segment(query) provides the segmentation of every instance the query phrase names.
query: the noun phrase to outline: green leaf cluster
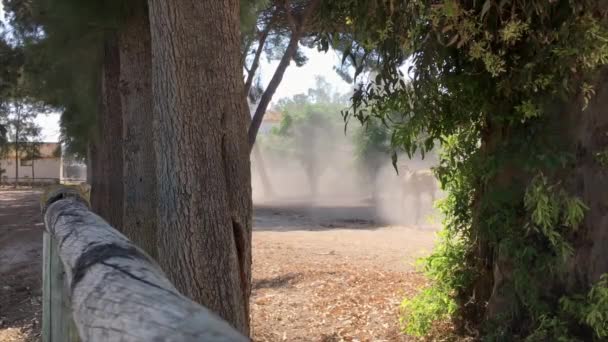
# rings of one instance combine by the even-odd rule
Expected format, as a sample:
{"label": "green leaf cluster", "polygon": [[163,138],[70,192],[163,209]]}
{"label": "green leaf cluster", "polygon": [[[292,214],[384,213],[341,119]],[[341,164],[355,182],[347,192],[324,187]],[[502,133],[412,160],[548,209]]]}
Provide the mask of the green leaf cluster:
{"label": "green leaf cluster", "polygon": [[[515,308],[499,321],[481,328],[485,335],[506,340],[528,336],[543,326],[553,326],[565,336],[588,336],[582,331],[591,323],[584,320],[557,321],[540,319],[555,316],[560,296],[550,285],[563,276],[564,263],[572,253],[571,239],[584,219],[586,206],[558,181],[571,170],[575,152],[560,132],[564,108],[584,110],[595,93],[594,85],[601,69],[608,63],[608,27],[601,1],[593,0],[462,1],[458,0],[371,1],[345,0],[328,5],[327,20],[344,23],[345,32],[325,34],[324,43],[338,47],[348,55],[359,55],[356,75],[370,69],[378,74],[371,82],[360,81],[346,116],[357,119],[366,125],[371,121],[379,121],[391,129],[391,148],[411,154],[417,151],[430,151],[438,141],[442,149],[441,162],[434,171],[449,196],[440,206],[445,216],[444,227],[451,243],[441,244],[427,262],[429,275],[434,286],[406,305],[411,315],[405,319],[408,331],[422,335],[430,326],[429,322],[448,316],[474,324],[483,320],[489,294],[479,295],[479,284],[484,284],[484,277],[492,277],[492,265],[505,263],[509,270],[507,283],[502,289]],[[437,310],[446,307],[446,296],[457,304],[457,310]]]}

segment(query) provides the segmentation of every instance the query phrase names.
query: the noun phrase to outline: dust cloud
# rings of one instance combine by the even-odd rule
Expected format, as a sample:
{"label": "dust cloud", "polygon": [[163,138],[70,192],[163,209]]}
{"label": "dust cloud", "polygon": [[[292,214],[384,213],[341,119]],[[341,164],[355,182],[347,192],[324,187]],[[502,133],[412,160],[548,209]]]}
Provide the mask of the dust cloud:
{"label": "dust cloud", "polygon": [[[291,148],[287,153],[281,142],[261,139],[264,143],[258,144],[257,149],[252,155],[252,184],[254,204],[258,205],[323,207],[336,208],[349,208],[359,212],[354,215],[378,224],[417,226],[427,228],[436,228],[439,223],[439,214],[433,207],[433,200],[442,197],[438,184],[429,169],[437,163],[436,154],[426,158],[401,156],[399,160],[399,175],[395,172],[389,155],[383,154],[374,159],[373,167],[363,167],[356,157],[353,130],[348,130],[345,135],[343,124],[337,124],[330,127],[299,127],[295,124]],[[375,170],[369,173],[364,170]]]}

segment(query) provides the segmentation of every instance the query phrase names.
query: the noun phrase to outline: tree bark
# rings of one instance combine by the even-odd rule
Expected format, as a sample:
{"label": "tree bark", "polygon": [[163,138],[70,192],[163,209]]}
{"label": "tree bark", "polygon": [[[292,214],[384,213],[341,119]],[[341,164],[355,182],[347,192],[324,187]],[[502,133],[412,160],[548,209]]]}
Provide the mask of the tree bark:
{"label": "tree bark", "polygon": [[251,181],[247,127],[249,116],[243,94],[242,67],[240,61],[239,2],[235,0],[216,1],[212,0],[149,0],[152,43],[153,86],[157,165],[157,173],[159,204],[158,221],[159,262],[171,280],[182,293],[213,310],[243,333],[249,335],[249,304],[251,269],[251,228],[252,220]]}
{"label": "tree bark", "polygon": [[120,69],[120,90],[123,125],[122,129],[123,147],[124,204],[123,213],[122,232],[154,258],[157,258],[156,218],[156,208],[157,204],[155,164],[156,160],[154,146],[152,103],[151,74],[151,51],[148,13],[143,8],[127,19],[119,33]]}
{"label": "tree bark", "polygon": [[[176,290],[153,260],[124,236],[87,208],[86,202],[77,191],[67,188],[60,188],[49,193],[44,202],[43,213],[46,231],[45,240],[49,248],[45,266],[55,270],[55,274],[48,274],[44,281],[44,297],[50,299],[44,303],[58,310],[54,314],[65,312],[64,319],[69,320],[73,316],[80,340],[71,338],[67,330],[61,337],[61,328],[70,324],[63,324],[51,327],[44,332],[59,338],[52,341],[74,341],[79,340],[91,342],[106,341],[247,341],[247,339],[207,309],[186,298]],[[68,304],[70,308],[61,308],[62,304]],[[45,319],[44,326],[51,322]],[[61,273],[60,267],[66,271]]]}
{"label": "tree bark", "polygon": [[608,191],[608,166],[600,161],[598,153],[608,153],[608,117],[607,113],[608,103],[608,68],[603,68],[596,88],[596,94],[586,110],[580,111],[580,101],[569,110],[563,111],[567,118],[564,123],[567,132],[564,136],[570,137],[572,146],[576,154],[576,164],[568,183],[570,193],[580,198],[589,208],[582,224],[577,231],[573,245],[575,250],[574,255],[569,264],[569,270],[565,286],[568,291],[578,291],[586,289],[597,282],[602,274],[608,273],[608,221],[608,203],[606,195]]}
{"label": "tree bark", "polygon": [[120,69],[120,60],[116,37],[109,37],[105,43],[101,82],[101,105],[97,120],[98,137],[97,156],[91,192],[91,200],[94,211],[109,222],[113,226],[117,228],[122,227],[123,204],[123,184],[122,175],[123,171],[122,160],[122,116],[120,96],[118,89]]}
{"label": "tree bark", "polygon": [[[470,287],[460,290],[456,297],[460,312],[456,317],[455,326],[462,334],[470,323],[478,325],[485,321],[493,320],[512,309],[512,312],[517,311],[519,304],[517,298],[512,297],[513,291],[505,291],[513,281],[511,271],[505,268],[510,263],[502,257],[483,233],[485,224],[482,214],[484,210],[484,203],[492,201],[492,192],[497,192],[516,187],[515,173],[512,168],[504,166],[486,184],[479,178],[472,201],[472,233],[474,237],[475,245],[465,256],[468,264],[473,265],[478,273]],[[496,153],[501,143],[508,143],[504,133],[505,125],[489,118],[486,122],[481,138],[480,154],[487,158]],[[516,189],[521,193],[514,198],[523,199],[524,190],[521,186]],[[510,316],[506,314],[503,320],[505,325],[513,324],[513,321],[506,323]]]}
{"label": "tree bark", "polygon": [[20,108],[20,104],[16,104],[16,113],[17,115],[15,129],[15,183],[14,187],[16,188],[18,187],[19,177],[19,151],[20,145],[19,141],[20,137],[21,113]]}
{"label": "tree bark", "polygon": [[[608,253],[606,249],[608,242],[608,203],[605,198],[608,187],[608,167],[598,160],[597,154],[608,151],[608,117],[605,112],[608,107],[608,69],[604,68],[596,88],[596,95],[590,102],[587,110],[581,110],[582,101],[576,98],[564,106],[556,105],[554,109],[555,123],[546,129],[555,132],[564,143],[563,149],[575,155],[574,167],[560,169],[556,178],[562,180],[569,196],[577,196],[588,207],[583,222],[575,232],[569,233],[566,237],[574,249],[572,257],[568,261],[565,271],[559,275],[543,275],[544,279],[537,279],[542,286],[539,291],[545,294],[545,301],[553,300],[556,307],[561,296],[583,295],[608,272]],[[522,305],[513,290],[514,276],[514,262],[498,248],[492,248],[487,241],[478,240],[478,247],[473,258],[483,264],[478,269],[480,275],[472,290],[461,300],[474,298],[477,303],[471,303],[468,308],[463,305],[466,318],[476,323],[482,320],[501,320],[501,324],[514,326],[523,323],[515,321],[516,313],[522,310]],[[525,175],[519,166],[506,165],[497,175],[491,183],[492,188],[501,187],[506,189],[521,188],[521,184],[527,184],[533,175]],[[483,139],[482,146],[490,151],[494,150],[497,144],[504,139],[499,129],[495,128],[490,133],[491,138]],[[474,219],[473,227],[481,225]],[[480,189],[481,194],[489,189]],[[523,187],[519,197],[523,197]]]}
{"label": "tree bark", "polygon": [[86,183],[90,185],[92,184],[93,180],[93,167],[94,169],[93,162],[94,157],[95,159],[96,153],[96,148],[92,138],[90,140],[87,146],[86,168]]}
{"label": "tree bark", "polygon": [[15,142],[15,182],[14,187],[16,188],[18,187],[19,177],[19,143],[17,142]]}

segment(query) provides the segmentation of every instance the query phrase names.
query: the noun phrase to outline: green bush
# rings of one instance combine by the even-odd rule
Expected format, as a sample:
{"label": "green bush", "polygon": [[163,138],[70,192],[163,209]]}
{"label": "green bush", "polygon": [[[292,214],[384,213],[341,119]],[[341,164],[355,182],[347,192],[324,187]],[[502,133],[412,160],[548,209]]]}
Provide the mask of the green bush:
{"label": "green bush", "polygon": [[457,305],[453,297],[453,289],[464,286],[470,277],[464,270],[465,266],[463,262],[465,250],[464,245],[460,239],[450,234],[446,229],[439,233],[440,242],[432,255],[419,261],[424,273],[431,281],[431,285],[423,290],[413,298],[404,300],[401,305],[402,315],[400,322],[404,331],[408,334],[416,336],[423,336],[428,334],[435,323],[449,319],[457,309]]}

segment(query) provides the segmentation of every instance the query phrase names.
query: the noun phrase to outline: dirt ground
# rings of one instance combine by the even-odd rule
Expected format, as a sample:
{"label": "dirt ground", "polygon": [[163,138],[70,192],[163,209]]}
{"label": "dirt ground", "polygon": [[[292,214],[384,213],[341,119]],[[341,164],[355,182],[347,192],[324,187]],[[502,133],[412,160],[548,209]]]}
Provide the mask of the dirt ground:
{"label": "dirt ground", "polygon": [[[256,204],[254,216],[253,257],[253,291],[251,305],[253,338],[257,341],[405,341],[414,340],[399,333],[398,308],[402,299],[415,293],[424,283],[424,279],[414,271],[413,262],[430,251],[434,240],[433,227],[415,228],[382,225],[374,222],[374,209],[363,204],[339,205],[328,203],[311,205],[284,202]],[[35,341],[39,339],[41,282],[42,227],[38,203],[39,193],[35,191],[0,191],[0,341]]]}
{"label": "dirt ground", "polygon": [[1,189],[0,194],[0,342],[25,341],[35,341],[39,339],[41,306],[41,274],[42,238],[43,224],[41,220],[39,200],[40,192],[28,190],[7,191]]}

